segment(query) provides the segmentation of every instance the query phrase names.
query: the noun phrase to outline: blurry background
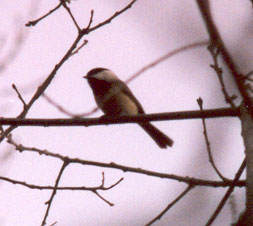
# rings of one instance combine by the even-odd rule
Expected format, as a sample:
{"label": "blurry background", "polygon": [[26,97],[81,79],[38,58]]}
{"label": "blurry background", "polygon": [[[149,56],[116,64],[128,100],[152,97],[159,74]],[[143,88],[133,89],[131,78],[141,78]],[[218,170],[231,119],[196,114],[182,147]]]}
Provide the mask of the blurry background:
{"label": "blurry background", "polygon": [[[64,64],[45,93],[63,107],[74,113],[88,112],[96,106],[88,83],[82,78],[91,68],[98,67],[110,68],[124,81],[144,66],[176,48],[198,41],[209,40],[199,11],[195,1],[139,0],[129,10],[115,19],[109,24],[85,36],[88,41],[87,45]],[[75,127],[52,128],[20,127],[13,131],[13,137],[24,145],[48,150],[52,152],[93,161],[110,162],[167,173],[212,180],[220,180],[210,165],[203,136],[202,120],[182,120],[153,123],[176,141],[172,149],[162,150],[135,124],[96,126],[87,128]],[[15,83],[27,103],[40,85],[67,51],[77,35],[76,27],[63,7],[33,27],[24,27],[28,21],[37,19],[56,6],[58,1],[47,0],[39,1],[0,1],[0,116],[5,117],[16,117],[22,110],[22,105],[11,85]],[[187,185],[176,181],[156,178],[113,170],[73,164],[67,167],[59,185],[66,186],[95,186],[101,183],[101,173],[105,171],[105,184],[109,186],[124,176],[124,181],[111,190],[99,193],[116,205],[112,208],[92,193],[84,191],[58,191],[51,208],[47,221],[48,225],[55,223],[62,226],[144,225],[159,214],[171,201],[185,189]],[[145,72],[128,85],[140,101],[147,113],[199,110],[196,99],[200,97],[204,100],[204,108],[217,108],[226,106],[216,74],[210,67],[212,59],[205,47],[199,47],[179,54]],[[252,4],[248,1],[211,0],[211,6],[215,21],[228,48],[242,72],[246,73],[252,69],[253,54],[251,50],[253,30],[252,25]],[[51,191],[34,190],[0,181],[0,225],[40,225],[46,209],[45,202],[49,199]],[[53,185],[62,163],[55,159],[28,152],[18,153],[9,145],[3,142],[0,147],[0,175],[29,183],[44,185]],[[207,119],[208,131],[214,158],[217,166],[226,177],[232,178],[244,158],[244,151],[241,137],[240,121],[234,118]],[[196,187],[154,225],[186,225],[190,226],[204,225],[225,193],[226,189],[218,188]],[[90,18],[90,10],[94,9],[93,26],[103,21],[125,6],[129,1],[76,0],[71,2],[70,7],[80,26],[86,27]],[[32,118],[54,118],[67,117],[41,97],[33,106],[26,117]],[[213,225],[228,225],[234,220],[230,205],[227,204]],[[238,215],[244,208],[244,189],[237,188],[233,194]],[[238,93],[228,72],[223,68],[226,85],[231,95]],[[103,114],[99,111],[91,117],[98,117]]]}

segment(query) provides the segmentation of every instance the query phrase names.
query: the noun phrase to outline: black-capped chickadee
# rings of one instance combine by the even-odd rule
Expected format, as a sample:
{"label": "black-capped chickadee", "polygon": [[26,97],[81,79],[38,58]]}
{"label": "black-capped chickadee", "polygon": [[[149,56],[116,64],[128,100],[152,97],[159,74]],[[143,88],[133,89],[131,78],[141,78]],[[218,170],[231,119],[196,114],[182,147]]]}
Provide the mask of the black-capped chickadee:
{"label": "black-capped chickadee", "polygon": [[[113,72],[108,69],[102,68],[95,68],[91,70],[83,77],[87,79],[89,84],[92,89],[96,102],[98,106],[105,114],[109,116],[126,115],[132,115],[145,114],[144,110],[139,102],[125,83],[118,78]],[[173,145],[173,140],[171,139],[155,127],[149,122],[138,123],[152,138],[157,144],[161,148],[166,148]]]}

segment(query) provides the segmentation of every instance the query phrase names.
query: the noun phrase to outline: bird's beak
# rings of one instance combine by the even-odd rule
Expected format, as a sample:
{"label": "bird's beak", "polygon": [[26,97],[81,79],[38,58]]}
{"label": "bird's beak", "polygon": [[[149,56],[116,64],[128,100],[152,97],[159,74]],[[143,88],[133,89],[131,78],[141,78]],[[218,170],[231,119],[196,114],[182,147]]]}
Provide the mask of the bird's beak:
{"label": "bird's beak", "polygon": [[84,76],[82,77],[86,79],[87,79],[87,75],[86,75]]}

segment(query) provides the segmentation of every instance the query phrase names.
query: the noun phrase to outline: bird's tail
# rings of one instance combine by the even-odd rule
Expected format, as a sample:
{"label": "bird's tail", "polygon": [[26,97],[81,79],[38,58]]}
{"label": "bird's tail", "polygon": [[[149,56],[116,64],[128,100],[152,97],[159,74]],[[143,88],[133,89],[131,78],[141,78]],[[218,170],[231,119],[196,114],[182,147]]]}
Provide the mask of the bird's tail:
{"label": "bird's tail", "polygon": [[173,140],[166,135],[154,126],[152,124],[148,123],[140,123],[139,125],[148,133],[157,144],[160,148],[167,148],[167,146],[168,146],[172,147],[173,143]]}

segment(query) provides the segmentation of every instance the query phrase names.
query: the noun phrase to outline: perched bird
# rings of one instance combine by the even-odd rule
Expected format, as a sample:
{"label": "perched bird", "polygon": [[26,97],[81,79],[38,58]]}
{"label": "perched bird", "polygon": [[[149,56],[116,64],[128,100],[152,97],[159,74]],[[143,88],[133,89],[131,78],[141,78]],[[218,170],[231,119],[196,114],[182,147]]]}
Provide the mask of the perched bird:
{"label": "perched bird", "polygon": [[[125,83],[118,78],[111,70],[104,68],[95,68],[90,70],[84,78],[86,78],[93,92],[95,100],[99,108],[104,112],[106,116],[132,115],[140,115],[145,114],[144,110],[139,102]],[[166,148],[173,145],[173,140],[168,137],[149,122],[142,122],[138,123],[152,138],[160,148]]]}

